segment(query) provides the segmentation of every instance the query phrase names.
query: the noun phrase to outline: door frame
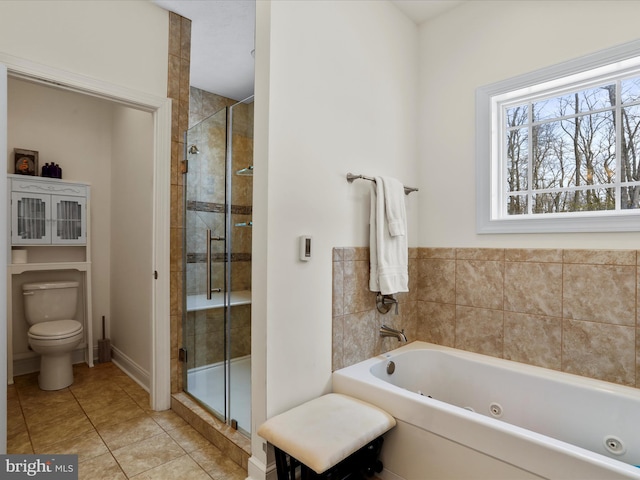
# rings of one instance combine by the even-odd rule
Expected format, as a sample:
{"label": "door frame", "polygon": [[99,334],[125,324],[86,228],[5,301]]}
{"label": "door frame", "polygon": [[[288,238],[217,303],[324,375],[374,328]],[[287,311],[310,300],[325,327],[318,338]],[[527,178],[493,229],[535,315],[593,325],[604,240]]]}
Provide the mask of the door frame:
{"label": "door frame", "polygon": [[[6,66],[6,74],[0,69],[0,86],[10,76],[108,100],[151,113],[154,124],[153,147],[153,230],[152,253],[153,271],[149,272],[149,280],[152,284],[151,347],[150,397],[152,410],[166,410],[170,408],[171,398],[170,365],[170,200],[171,145],[171,99],[152,95],[96,79],[44,65],[0,52],[0,66]],[[0,147],[3,135],[6,144],[7,112],[5,104],[4,117],[0,119],[0,127],[4,125],[4,133],[0,132]],[[7,360],[7,344],[0,341],[0,358]],[[0,289],[0,301],[6,313],[6,287]],[[7,195],[0,195],[0,210],[7,212]],[[2,368],[5,375],[3,386],[5,393],[0,393],[6,399],[6,368]],[[0,154],[6,156],[6,145]],[[0,253],[5,263],[4,254],[6,247]],[[4,112],[0,104],[0,117]],[[6,430],[1,437],[6,439]]]}

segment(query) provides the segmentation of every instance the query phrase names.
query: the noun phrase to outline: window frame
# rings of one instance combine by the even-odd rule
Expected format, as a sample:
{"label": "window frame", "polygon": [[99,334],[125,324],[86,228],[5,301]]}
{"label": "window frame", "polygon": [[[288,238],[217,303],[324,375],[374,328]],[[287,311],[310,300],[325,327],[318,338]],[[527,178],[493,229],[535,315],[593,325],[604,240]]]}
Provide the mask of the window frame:
{"label": "window frame", "polygon": [[640,66],[640,41],[634,41],[529,73],[481,87],[476,90],[476,230],[478,234],[519,233],[613,232],[640,231],[640,209],[635,210],[582,212],[578,215],[553,214],[543,215],[536,214],[507,216],[499,211],[501,203],[498,198],[505,181],[501,177],[504,166],[499,157],[502,148],[500,142],[502,125],[496,126],[495,118],[501,119],[497,99],[517,92],[528,91],[533,93],[540,84],[551,82],[560,84],[567,83],[568,79],[583,74],[589,74],[582,83],[589,83],[596,76],[590,71],[599,70],[598,76],[627,70],[633,66]]}

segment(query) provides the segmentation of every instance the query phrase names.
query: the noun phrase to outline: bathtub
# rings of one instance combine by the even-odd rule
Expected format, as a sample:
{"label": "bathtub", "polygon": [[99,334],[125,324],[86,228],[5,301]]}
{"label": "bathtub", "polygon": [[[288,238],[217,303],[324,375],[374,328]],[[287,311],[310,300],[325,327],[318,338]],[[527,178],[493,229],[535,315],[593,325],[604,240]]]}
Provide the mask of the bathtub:
{"label": "bathtub", "polygon": [[[386,434],[382,454],[384,469],[380,476],[383,480],[472,479],[498,480],[505,479],[640,479],[640,434],[640,390],[610,383],[422,342],[414,342],[390,352],[334,372],[332,378],[334,392],[346,394],[378,406],[397,418],[397,426]],[[386,373],[391,361],[396,371]]]}

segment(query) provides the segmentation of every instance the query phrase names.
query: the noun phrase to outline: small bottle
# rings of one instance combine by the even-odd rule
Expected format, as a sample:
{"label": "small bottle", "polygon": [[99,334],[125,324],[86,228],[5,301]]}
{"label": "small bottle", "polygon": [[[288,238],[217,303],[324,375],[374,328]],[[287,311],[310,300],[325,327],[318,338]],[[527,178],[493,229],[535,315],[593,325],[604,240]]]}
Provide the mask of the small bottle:
{"label": "small bottle", "polygon": [[57,178],[62,179],[62,168],[57,164],[56,163],[57,171]]}
{"label": "small bottle", "polygon": [[41,176],[44,177],[49,177],[50,175],[50,168],[49,163],[46,163],[42,168],[42,172]]}

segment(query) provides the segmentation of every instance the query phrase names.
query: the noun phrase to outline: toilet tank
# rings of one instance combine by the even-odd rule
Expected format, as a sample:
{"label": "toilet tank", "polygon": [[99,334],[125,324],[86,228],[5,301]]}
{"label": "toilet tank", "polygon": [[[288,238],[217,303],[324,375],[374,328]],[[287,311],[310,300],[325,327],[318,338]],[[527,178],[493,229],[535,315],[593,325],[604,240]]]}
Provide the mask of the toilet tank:
{"label": "toilet tank", "polygon": [[74,319],[76,313],[78,289],[79,283],[75,281],[54,281],[56,282],[28,283],[22,285],[24,308],[26,321],[30,325],[48,321],[67,319]]}

